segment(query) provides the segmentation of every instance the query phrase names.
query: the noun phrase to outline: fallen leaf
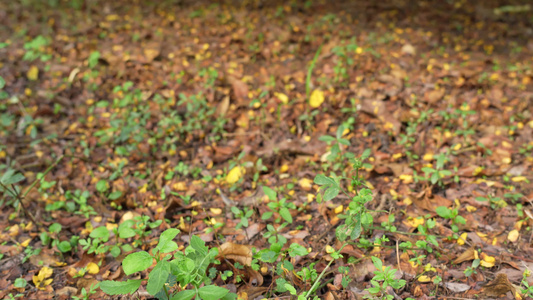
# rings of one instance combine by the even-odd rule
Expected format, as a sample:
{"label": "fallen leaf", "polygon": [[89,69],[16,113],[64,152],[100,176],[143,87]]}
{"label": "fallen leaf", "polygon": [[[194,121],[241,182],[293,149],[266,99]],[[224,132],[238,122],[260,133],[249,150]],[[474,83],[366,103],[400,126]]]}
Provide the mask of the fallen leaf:
{"label": "fallen leaf", "polygon": [[27,72],[27,78],[31,81],[36,81],[38,78],[39,73],[39,69],[35,66],[31,66],[29,70]]}
{"label": "fallen leaf", "polygon": [[324,93],[320,90],[319,89],[315,89],[312,93],[310,97],[309,103],[311,107],[316,108],[320,107],[324,101],[325,97],[324,98]]}
{"label": "fallen leaf", "polygon": [[511,292],[516,297],[516,291],[513,285],[509,281],[507,275],[503,273],[498,273],[495,279],[483,287],[483,295],[487,297],[496,297],[498,298],[507,293],[507,292]]}
{"label": "fallen leaf", "polygon": [[401,49],[401,52],[405,54],[414,55],[416,54],[416,49],[411,44],[407,43],[403,45]]}
{"label": "fallen leaf", "polygon": [[229,184],[233,184],[240,180],[243,175],[244,175],[245,171],[245,169],[244,168],[240,166],[236,166],[228,172],[228,174],[226,177],[226,182]]}

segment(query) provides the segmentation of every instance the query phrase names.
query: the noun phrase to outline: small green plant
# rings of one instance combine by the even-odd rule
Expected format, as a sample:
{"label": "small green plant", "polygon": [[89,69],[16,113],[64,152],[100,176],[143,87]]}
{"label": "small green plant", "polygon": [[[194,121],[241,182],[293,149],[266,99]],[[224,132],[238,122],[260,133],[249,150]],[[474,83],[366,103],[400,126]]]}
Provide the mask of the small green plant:
{"label": "small green plant", "polygon": [[[0,77],[0,100],[3,100],[8,98],[9,96],[7,92],[3,90],[6,84],[5,80],[1,75]],[[0,128],[1,128],[5,125],[3,124],[2,124]],[[4,123],[3,121],[2,119],[2,123]]]}
{"label": "small green plant", "polygon": [[466,225],[466,221],[463,217],[459,215],[459,212],[457,208],[453,208],[451,209],[444,206],[440,206],[436,208],[436,213],[441,217],[445,219],[449,219],[451,222],[451,228],[454,233],[454,237],[453,238],[457,239],[457,233],[459,230],[458,224]]}
{"label": "small green plant", "polygon": [[531,276],[531,272],[529,269],[525,269],[523,273],[523,277],[521,281],[521,287],[523,286],[520,291],[521,291],[521,294],[528,298],[532,298],[533,296],[533,285],[529,285],[528,281],[528,277]]}
{"label": "small green plant", "polygon": [[[155,260],[156,264],[149,274],[146,289],[149,294],[161,300],[192,299],[196,297],[200,299],[210,300],[225,299],[236,299],[236,294],[231,293],[226,289],[211,284],[212,277],[208,276],[207,269],[210,264],[217,262],[215,258],[218,254],[217,248],[209,249],[199,237],[192,235],[190,243],[184,253],[179,251],[174,254],[173,258],[169,253],[176,251],[179,247],[173,240],[179,233],[179,229],[171,228],[166,230],[161,234],[158,245],[152,250],[152,254],[145,251],[136,252],[128,255],[122,262],[123,270],[126,275],[144,271],[151,267]],[[138,290],[143,279],[129,279],[125,282],[113,281],[104,281],[100,283],[100,287],[107,295],[120,295],[131,294]]]}
{"label": "small green plant", "polygon": [[440,186],[444,186],[444,179],[452,175],[452,171],[444,169],[445,163],[449,161],[449,159],[445,153],[441,153],[435,156],[436,160],[436,164],[435,168],[431,167],[423,167],[422,170],[426,175],[420,179],[431,182],[433,185],[437,184]]}
{"label": "small green plant", "polygon": [[239,223],[237,224],[235,228],[239,229],[242,227],[248,227],[249,225],[248,219],[249,220],[250,219],[254,212],[253,210],[247,207],[244,207],[243,210],[242,210],[235,206],[232,206],[231,209],[232,213],[236,216],[235,217],[239,219]]}
{"label": "small green plant", "polygon": [[289,209],[296,209],[296,205],[292,202],[288,202],[286,198],[282,198],[278,200],[277,193],[269,187],[263,186],[263,191],[268,197],[270,201],[267,205],[271,210],[270,212],[266,212],[260,217],[264,220],[269,220],[273,215],[275,211],[280,216],[275,219],[275,222],[278,223],[283,219],[289,223],[293,222],[292,216]]}
{"label": "small green plant", "polygon": [[43,63],[51,59],[53,55],[47,54],[45,47],[50,44],[50,40],[40,35],[32,40],[24,44],[24,48],[26,51],[22,59],[28,61],[33,61],[39,58]]}
{"label": "small green plant", "polygon": [[375,299],[376,296],[382,299],[393,300],[394,296],[387,293],[387,287],[390,286],[395,289],[399,289],[405,286],[406,281],[402,279],[397,279],[395,278],[397,270],[396,270],[389,266],[385,267],[383,266],[383,262],[378,258],[373,256],[371,258],[374,265],[376,269],[374,272],[375,276],[370,280],[372,287],[366,289],[372,296],[368,297],[367,295],[365,298],[370,299]]}
{"label": "small green plant", "polygon": [[42,244],[46,246],[57,247],[57,249],[63,253],[71,251],[73,247],[77,245],[77,240],[75,237],[71,242],[67,241],[61,241],[58,236],[62,229],[62,225],[58,223],[54,223],[49,226],[48,232],[42,232],[40,237]]}
{"label": "small green plant", "polygon": [[91,296],[92,295],[96,293],[99,286],[99,283],[95,283],[97,284],[92,284],[89,288],[88,292],[85,287],[82,288],[80,297],[74,296],[72,296],[72,299],[77,300],[89,300]]}
{"label": "small green plant", "polygon": [[478,201],[484,202],[489,201],[492,209],[493,208],[494,209],[507,207],[508,205],[506,201],[500,197],[497,197],[490,194],[487,194],[485,197],[479,196],[475,198]]}
{"label": "small green plant", "polygon": [[474,274],[477,274],[477,269],[479,266],[481,261],[479,260],[481,259],[474,259],[471,266],[467,267],[464,271],[465,276],[469,277]]}

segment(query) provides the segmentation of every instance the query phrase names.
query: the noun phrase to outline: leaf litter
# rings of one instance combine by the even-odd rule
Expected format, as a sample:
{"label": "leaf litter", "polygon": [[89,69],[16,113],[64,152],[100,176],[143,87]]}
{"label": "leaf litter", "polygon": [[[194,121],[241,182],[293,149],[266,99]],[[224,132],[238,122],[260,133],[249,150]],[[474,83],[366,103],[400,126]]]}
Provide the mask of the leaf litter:
{"label": "leaf litter", "polygon": [[[209,265],[212,285],[199,287],[206,298],[220,286],[244,299],[311,294],[323,299],[474,297],[521,299],[533,297],[531,269],[533,150],[533,112],[530,29],[533,18],[528,4],[502,6],[497,0],[478,3],[461,1],[299,2],[157,2],[49,1],[30,5],[26,2],[2,3],[0,41],[0,151],[2,204],[0,260],[0,299],[99,299],[107,297],[95,284],[116,279],[126,290],[144,280],[135,297],[151,298],[145,286],[152,269],[152,251],[167,228],[179,228],[175,251],[183,253],[196,237],[218,253],[212,257],[221,263]],[[355,171],[351,164],[339,158],[350,152],[359,158],[367,148],[370,154],[357,173],[371,192],[371,201],[363,205],[373,218],[356,239],[343,246],[337,235],[352,211],[350,199],[358,194],[346,178]],[[120,263],[131,253],[145,253],[145,270],[126,276]],[[377,266],[399,270],[390,279],[393,285],[385,287]]]}

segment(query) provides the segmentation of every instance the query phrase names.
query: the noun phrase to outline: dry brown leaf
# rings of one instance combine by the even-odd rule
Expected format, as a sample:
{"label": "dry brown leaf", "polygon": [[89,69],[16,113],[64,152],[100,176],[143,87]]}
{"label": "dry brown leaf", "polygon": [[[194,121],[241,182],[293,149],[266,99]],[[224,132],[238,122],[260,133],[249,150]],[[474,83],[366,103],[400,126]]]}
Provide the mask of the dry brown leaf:
{"label": "dry brown leaf", "polygon": [[237,244],[230,242],[226,242],[219,247],[219,253],[218,257],[222,257],[228,259],[232,259],[236,261],[245,266],[250,266],[252,259],[252,251],[250,247],[246,245]]}
{"label": "dry brown leaf", "polygon": [[216,109],[216,114],[220,117],[224,117],[226,114],[228,110],[230,102],[230,100],[229,96],[226,96],[221,100]]}
{"label": "dry brown leaf", "polygon": [[474,248],[470,248],[468,249],[457,257],[453,262],[455,264],[459,264],[466,261],[470,261],[476,259],[477,255],[477,250],[474,249]]}
{"label": "dry brown leaf", "polygon": [[238,79],[230,75],[226,78],[228,78],[228,82],[231,84],[234,95],[236,100],[239,105],[245,103],[248,99],[248,95],[249,91],[248,87],[245,83]]}
{"label": "dry brown leaf", "polygon": [[498,273],[495,279],[483,287],[483,295],[489,297],[499,297],[507,293],[507,292],[511,292],[516,299],[516,290],[513,285],[509,281],[507,275],[504,273]]}

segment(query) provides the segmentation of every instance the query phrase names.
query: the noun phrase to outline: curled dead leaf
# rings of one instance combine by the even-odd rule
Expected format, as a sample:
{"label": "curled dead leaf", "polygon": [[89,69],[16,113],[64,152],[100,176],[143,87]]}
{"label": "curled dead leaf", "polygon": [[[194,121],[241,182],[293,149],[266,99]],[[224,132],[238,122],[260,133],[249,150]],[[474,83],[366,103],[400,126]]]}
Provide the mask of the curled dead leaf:
{"label": "curled dead leaf", "polygon": [[487,297],[495,297],[497,298],[507,293],[507,292],[511,292],[516,299],[516,290],[509,280],[505,273],[498,273],[495,279],[483,287],[483,295]]}
{"label": "curled dead leaf", "polygon": [[250,266],[252,259],[252,251],[250,247],[246,245],[237,244],[230,242],[226,242],[219,247],[219,253],[218,257],[221,258],[231,259],[236,261],[245,266]]}

